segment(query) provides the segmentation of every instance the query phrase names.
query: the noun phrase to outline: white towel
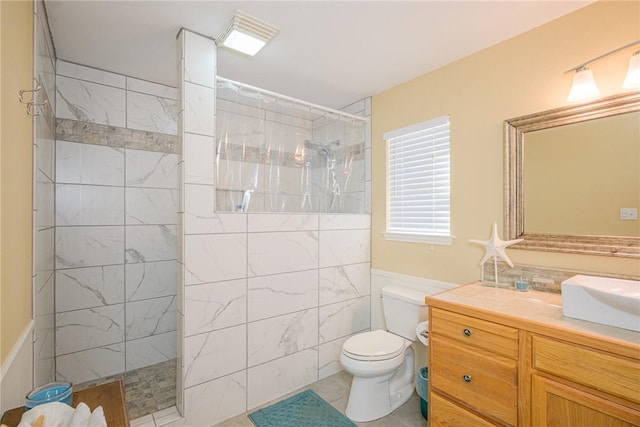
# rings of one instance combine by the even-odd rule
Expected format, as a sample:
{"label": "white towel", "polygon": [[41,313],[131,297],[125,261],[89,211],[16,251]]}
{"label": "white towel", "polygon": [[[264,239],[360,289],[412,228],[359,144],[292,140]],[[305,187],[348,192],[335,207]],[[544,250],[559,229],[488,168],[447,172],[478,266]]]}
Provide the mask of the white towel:
{"label": "white towel", "polygon": [[31,427],[40,415],[44,415],[45,418],[43,427],[66,427],[73,414],[74,410],[71,406],[58,402],[52,402],[37,406],[24,413],[18,426],[19,427]]}
{"label": "white towel", "polygon": [[89,408],[85,403],[82,402],[77,405],[73,414],[67,426],[70,427],[87,427],[88,423],[91,416],[91,412]]}
{"label": "white towel", "polygon": [[102,406],[98,406],[92,413],[88,423],[88,427],[107,427],[107,425]]}
{"label": "white towel", "polygon": [[40,415],[44,415],[44,422],[43,427],[107,427],[106,421],[102,407],[98,406],[92,413],[87,405],[83,402],[79,403],[75,409],[68,405],[58,402],[53,402],[45,404],[39,405],[24,413],[17,427],[31,427]]}

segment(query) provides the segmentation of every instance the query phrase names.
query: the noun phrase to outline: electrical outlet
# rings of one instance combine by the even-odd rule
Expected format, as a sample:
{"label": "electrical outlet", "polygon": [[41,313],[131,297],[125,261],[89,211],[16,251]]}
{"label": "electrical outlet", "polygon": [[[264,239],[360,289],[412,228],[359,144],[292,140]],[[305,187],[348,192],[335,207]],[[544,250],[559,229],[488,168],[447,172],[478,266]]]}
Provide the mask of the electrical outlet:
{"label": "electrical outlet", "polygon": [[636,208],[620,208],[620,220],[637,220],[638,218],[638,209]]}

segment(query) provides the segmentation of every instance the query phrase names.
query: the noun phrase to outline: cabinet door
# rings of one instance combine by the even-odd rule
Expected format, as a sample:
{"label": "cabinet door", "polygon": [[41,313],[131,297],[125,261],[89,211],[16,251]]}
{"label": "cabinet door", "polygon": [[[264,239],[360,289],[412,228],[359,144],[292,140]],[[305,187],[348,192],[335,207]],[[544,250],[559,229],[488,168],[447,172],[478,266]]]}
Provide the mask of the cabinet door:
{"label": "cabinet door", "polygon": [[562,427],[631,427],[640,425],[640,412],[574,388],[556,382],[534,374],[532,384],[532,426]]}

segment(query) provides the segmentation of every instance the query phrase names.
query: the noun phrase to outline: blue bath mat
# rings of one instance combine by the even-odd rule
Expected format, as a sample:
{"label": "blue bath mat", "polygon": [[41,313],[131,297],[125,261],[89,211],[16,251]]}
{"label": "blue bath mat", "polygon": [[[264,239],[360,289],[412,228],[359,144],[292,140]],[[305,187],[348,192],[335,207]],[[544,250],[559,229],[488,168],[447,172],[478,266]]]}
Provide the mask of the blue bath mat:
{"label": "blue bath mat", "polygon": [[249,414],[248,416],[255,426],[260,427],[355,427],[356,425],[329,404],[310,389],[308,389],[291,397]]}

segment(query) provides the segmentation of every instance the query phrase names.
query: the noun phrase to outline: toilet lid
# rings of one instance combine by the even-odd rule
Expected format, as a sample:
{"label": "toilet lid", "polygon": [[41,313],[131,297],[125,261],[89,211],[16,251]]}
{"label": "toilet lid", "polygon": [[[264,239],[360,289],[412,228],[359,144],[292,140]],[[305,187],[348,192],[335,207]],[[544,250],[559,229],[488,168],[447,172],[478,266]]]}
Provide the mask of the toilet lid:
{"label": "toilet lid", "polygon": [[363,360],[383,360],[392,358],[400,354],[404,351],[405,344],[405,340],[400,337],[382,330],[377,330],[369,332],[363,333],[354,336],[346,340],[342,348],[348,356],[354,359]]}

